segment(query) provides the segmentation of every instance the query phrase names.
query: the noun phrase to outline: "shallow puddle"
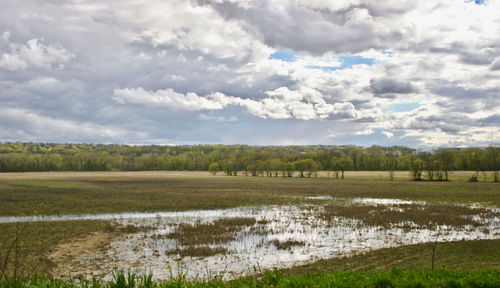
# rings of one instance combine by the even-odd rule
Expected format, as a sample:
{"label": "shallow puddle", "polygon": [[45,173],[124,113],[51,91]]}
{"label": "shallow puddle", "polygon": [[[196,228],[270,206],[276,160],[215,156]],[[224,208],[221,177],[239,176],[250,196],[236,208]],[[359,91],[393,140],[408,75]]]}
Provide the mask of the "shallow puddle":
{"label": "shallow puddle", "polygon": [[[359,219],[342,217],[336,217],[326,220],[322,217],[326,206],[318,205],[308,205],[296,206],[281,206],[244,207],[231,209],[157,213],[131,213],[92,215],[76,215],[29,218],[1,217],[0,222],[33,221],[100,220],[112,220],[121,225],[131,225],[142,228],[139,233],[129,234],[111,243],[107,252],[93,252],[81,254],[68,263],[64,263],[65,275],[75,275],[85,273],[104,274],[111,278],[111,272],[117,269],[142,273],[152,272],[156,279],[165,279],[182,273],[190,278],[203,278],[219,276],[227,279],[275,268],[283,268],[308,263],[322,259],[345,256],[376,249],[434,241],[438,235],[438,241],[470,240],[481,239],[500,239],[500,218],[499,209],[487,207],[489,214],[463,215],[463,217],[473,217],[480,225],[440,225],[431,229],[412,223],[404,222],[392,224],[389,228],[375,225],[365,225]],[[191,229],[204,228],[221,229],[222,233],[233,233],[227,242],[210,243],[211,235],[199,235],[201,241],[197,245],[183,246],[175,236],[180,233],[182,225],[191,224]],[[350,200],[354,204],[368,206],[383,205],[390,209],[404,209],[405,205],[427,205],[423,202],[417,202],[395,199],[378,199],[361,198]],[[230,223],[222,219],[246,218],[237,228],[211,227],[219,223]],[[183,255],[189,255],[189,251],[201,251],[211,256],[191,257],[178,255],[184,251]],[[347,205],[344,198],[341,205]],[[336,199],[328,199],[331,204]]]}

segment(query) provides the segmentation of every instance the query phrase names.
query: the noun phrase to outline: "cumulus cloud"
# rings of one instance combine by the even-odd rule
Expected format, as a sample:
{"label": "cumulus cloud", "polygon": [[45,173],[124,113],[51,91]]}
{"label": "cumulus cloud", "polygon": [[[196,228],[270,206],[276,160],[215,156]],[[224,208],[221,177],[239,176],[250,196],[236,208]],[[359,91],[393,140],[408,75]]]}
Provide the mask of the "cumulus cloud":
{"label": "cumulus cloud", "polygon": [[[355,1],[348,4],[332,4],[327,1],[282,1],[251,1],[242,6],[239,2],[227,1],[199,1],[200,3],[211,6],[227,19],[238,21],[249,31],[271,47],[286,47],[298,51],[306,51],[312,54],[323,54],[327,52],[345,53],[343,52],[355,53],[367,50],[372,48],[383,49],[387,48],[389,43],[399,42],[404,39],[405,34],[411,33],[411,26],[397,22],[398,14],[414,6],[411,1],[397,2],[399,9],[395,9],[393,1],[376,2],[372,1]],[[386,21],[386,17],[392,18],[393,22]],[[394,26],[394,22],[399,23],[398,27]]]}
{"label": "cumulus cloud", "polygon": [[352,103],[336,103],[332,104],[326,103],[322,95],[314,89],[290,90],[286,87],[281,87],[275,90],[265,92],[269,97],[258,100],[246,99],[238,97],[224,95],[223,93],[217,92],[204,96],[200,96],[195,93],[188,93],[184,94],[176,92],[171,88],[154,91],[147,91],[141,87],[135,88],[115,89],[113,99],[117,102],[124,104],[128,103],[146,105],[152,107],[167,107],[176,110],[196,111],[207,110],[220,110],[228,106],[240,106],[246,108],[250,114],[266,119],[285,119],[294,118],[303,120],[322,119],[330,117],[334,117],[346,119],[357,117],[357,111]]}
{"label": "cumulus cloud", "polygon": [[184,94],[178,93],[171,89],[152,91],[146,91],[141,87],[134,89],[114,89],[114,100],[122,104],[126,103],[141,104],[159,107],[167,107],[175,109],[191,111],[208,110],[218,110],[223,108],[232,102],[230,97],[228,97],[220,93],[216,93],[203,97],[199,96],[195,93],[190,93]]}
{"label": "cumulus cloud", "polygon": [[[25,43],[27,44],[10,44],[10,53],[3,53],[0,60],[0,67],[12,71],[20,70],[24,69],[30,65],[37,67],[46,67],[48,68],[55,64],[61,64],[68,61],[74,56],[59,45],[44,45],[40,39],[33,38]],[[11,32],[6,31],[2,36],[4,40],[8,41]]]}

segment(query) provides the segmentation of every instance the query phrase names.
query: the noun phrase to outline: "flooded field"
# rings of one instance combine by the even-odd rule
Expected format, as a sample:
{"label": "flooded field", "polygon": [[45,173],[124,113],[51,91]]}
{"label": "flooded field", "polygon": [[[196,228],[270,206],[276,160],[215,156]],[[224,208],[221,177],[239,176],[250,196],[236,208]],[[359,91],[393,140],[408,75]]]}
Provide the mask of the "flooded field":
{"label": "flooded field", "polygon": [[284,268],[329,258],[345,256],[382,248],[436,241],[500,239],[500,209],[481,206],[449,205],[394,199],[350,198],[336,198],[321,196],[308,197],[319,201],[317,205],[277,205],[216,210],[203,210],[179,212],[132,213],[86,215],[71,215],[36,217],[0,217],[0,222],[35,221],[109,220],[129,233],[115,239],[103,250],[87,249],[58,266],[57,276],[73,276],[92,273],[110,276],[112,271],[118,269],[140,273],[152,272],[157,279],[165,279],[181,273],[190,278],[203,278],[219,276],[228,279],[276,268]]}

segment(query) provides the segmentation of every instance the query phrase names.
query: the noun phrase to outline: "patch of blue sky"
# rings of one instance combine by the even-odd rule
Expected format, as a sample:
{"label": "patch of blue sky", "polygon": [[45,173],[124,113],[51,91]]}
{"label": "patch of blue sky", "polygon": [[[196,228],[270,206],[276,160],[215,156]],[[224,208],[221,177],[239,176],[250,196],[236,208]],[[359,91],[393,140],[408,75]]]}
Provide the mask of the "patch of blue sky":
{"label": "patch of blue sky", "polygon": [[382,51],[382,54],[389,56],[387,57],[392,57],[394,53],[392,52],[394,51],[385,50],[387,51]]}
{"label": "patch of blue sky", "polygon": [[277,59],[288,62],[293,62],[297,60],[297,58],[307,56],[307,53],[303,52],[300,52],[296,53],[293,51],[288,49],[286,50],[278,50],[269,56],[269,59]]}
{"label": "patch of blue sky", "polygon": [[475,4],[476,4],[480,5],[485,3],[485,1],[483,0],[475,0]]}
{"label": "patch of blue sky", "polygon": [[[309,68],[317,69],[330,70],[340,70],[350,68],[354,65],[364,64],[370,66],[374,64],[374,58],[367,58],[357,55],[342,55],[337,58],[341,62],[341,66],[309,66]],[[277,59],[288,62],[293,62],[297,60],[308,55],[307,53],[303,52],[295,52],[291,50],[288,49],[284,50],[278,50],[273,53],[269,56],[269,59]]]}
{"label": "patch of blue sky", "polygon": [[340,70],[350,68],[355,65],[365,64],[366,65],[370,66],[374,65],[374,59],[372,58],[367,58],[357,55],[342,55],[338,57],[338,58],[342,65],[338,66],[310,66],[310,68],[320,69],[333,71],[334,70]]}
{"label": "patch of blue sky", "polygon": [[411,103],[404,103],[394,104],[388,107],[387,111],[390,112],[407,112],[412,111],[422,106],[421,105],[419,102],[413,102]]}

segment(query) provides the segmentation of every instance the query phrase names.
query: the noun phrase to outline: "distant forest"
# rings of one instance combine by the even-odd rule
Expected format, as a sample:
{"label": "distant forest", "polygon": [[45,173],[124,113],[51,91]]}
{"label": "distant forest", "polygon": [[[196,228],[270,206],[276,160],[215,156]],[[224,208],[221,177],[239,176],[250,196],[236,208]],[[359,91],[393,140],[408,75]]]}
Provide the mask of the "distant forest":
{"label": "distant forest", "polygon": [[472,148],[457,148],[439,149],[428,152],[402,146],[394,146],[390,147],[374,146],[367,148],[352,145],[338,146],[313,145],[307,146],[267,146],[221,145],[167,146],[150,145],[144,146],[105,144],[66,144],[6,142],[0,144],[0,172],[59,171],[154,171],[162,170],[173,171],[209,171],[213,173],[224,171],[226,175],[236,175],[243,172],[248,175],[273,177],[284,176],[315,177],[320,170],[334,171],[338,178],[345,171],[353,170],[358,171],[382,170],[393,171],[409,170],[415,180],[447,180],[448,170],[493,171],[497,182],[500,163],[500,147]]}

